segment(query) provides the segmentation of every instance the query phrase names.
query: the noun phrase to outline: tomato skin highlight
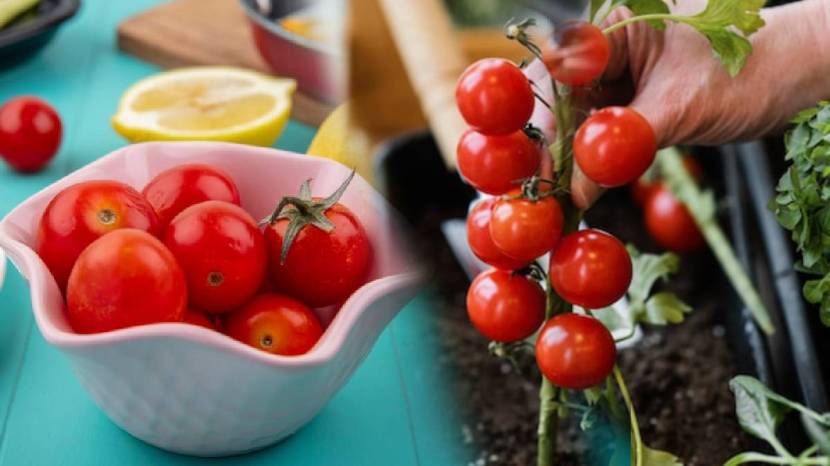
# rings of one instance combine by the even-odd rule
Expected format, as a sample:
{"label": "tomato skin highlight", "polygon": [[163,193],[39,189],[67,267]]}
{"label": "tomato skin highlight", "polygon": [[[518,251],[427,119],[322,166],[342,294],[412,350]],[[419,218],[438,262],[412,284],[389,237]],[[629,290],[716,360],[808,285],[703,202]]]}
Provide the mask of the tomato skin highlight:
{"label": "tomato skin highlight", "polygon": [[533,91],[527,78],[517,66],[508,60],[497,58],[485,58],[469,66],[462,74],[457,83],[455,96],[458,108],[465,121],[477,131],[489,135],[500,135],[512,133],[523,128],[530,118],[535,104]]}
{"label": "tomato skin highlight", "polygon": [[469,287],[466,300],[468,316],[477,330],[491,340],[502,342],[511,342],[521,340],[530,336],[537,330],[544,320],[546,299],[545,292],[539,284],[529,278],[503,270],[491,269],[478,275]]}
{"label": "tomato skin highlight", "polygon": [[62,138],[62,125],[60,117],[53,107],[41,99],[31,96],[22,96],[10,100],[0,107],[0,154],[13,169],[19,172],[28,173],[39,171],[50,162],[58,151]]}
{"label": "tomato skin highlight", "polygon": [[184,317],[187,301],[187,291],[184,274],[172,255],[159,240],[144,231],[133,229],[121,229],[109,233],[97,239],[82,252],[72,270],[67,287],[67,300],[66,315],[71,326],[77,333],[96,333],[134,326],[162,322],[180,322]]}
{"label": "tomato skin highlight", "polygon": [[164,171],[155,176],[143,189],[142,194],[153,207],[158,215],[161,231],[164,231],[175,216],[189,206],[210,200],[225,201],[233,204],[240,205],[240,195],[237,187],[229,175],[223,171],[211,166],[202,164],[187,164],[174,167]]}
{"label": "tomato skin highlight", "polygon": [[308,352],[317,342],[323,333],[323,329],[316,314],[303,303],[287,296],[279,294],[269,293],[258,295],[242,308],[228,315],[225,320],[224,327],[229,336],[253,347],[269,353],[283,355],[299,355]]}
{"label": "tomato skin highlight", "polygon": [[469,130],[460,138],[457,150],[457,161],[459,171],[466,181],[479,191],[498,196],[518,187],[521,181],[535,174],[540,164],[539,150],[536,144],[521,130],[506,135],[496,136],[488,136],[473,130]]}
{"label": "tomato skin highlight", "polygon": [[526,266],[529,262],[514,259],[506,255],[494,244],[490,234],[490,221],[492,214],[492,209],[497,200],[494,198],[488,198],[480,201],[475,204],[470,211],[467,218],[467,239],[473,253],[482,261],[496,268],[504,270],[517,270]]}
{"label": "tomato skin highlight", "polygon": [[506,255],[520,261],[529,262],[553,249],[561,237],[564,219],[560,204],[552,197],[547,196],[534,201],[524,198],[501,199],[496,202],[493,208],[490,224],[490,232],[493,243]]}
{"label": "tomato skin highlight", "polygon": [[281,263],[281,252],[288,223],[287,219],[280,219],[265,228],[269,275],[275,289],[295,297],[312,307],[320,307],[341,303],[366,282],[372,266],[373,251],[368,237],[358,218],[346,207],[338,203],[326,210],[325,215],[334,225],[332,232],[328,233],[312,225],[307,225],[300,230],[289,249],[285,262]]}
{"label": "tomato skin highlight", "polygon": [[552,317],[542,328],[536,341],[536,355],[537,363],[543,375],[555,385],[566,389],[585,389],[602,383],[612,372],[616,357],[616,346],[612,335],[600,321],[594,318],[569,312]]}
{"label": "tomato skin highlight", "polygon": [[570,303],[588,309],[597,309],[611,305],[625,295],[632,278],[633,271],[631,259],[622,242],[608,233],[594,229],[585,229],[569,234],[562,239],[551,256],[549,271],[550,281],[558,295]]}
{"label": "tomato skin highlight", "polygon": [[556,45],[543,48],[542,59],[551,75],[557,81],[570,86],[583,86],[599,78],[605,70],[609,61],[611,52],[609,41],[601,29],[590,23],[582,21],[569,22],[557,35],[558,39]]}
{"label": "tomato skin highlight", "polygon": [[111,231],[122,228],[133,228],[146,231],[153,235],[158,235],[158,221],[152,206],[135,190],[126,184],[114,181],[86,181],[68,187],[56,195],[49,203],[42,214],[38,228],[35,249],[53,275],[61,290],[65,290],[69,275],[76,260],[83,250],[96,239]]}
{"label": "tomato skin highlight", "polygon": [[187,208],[174,218],[165,232],[164,242],[181,266],[187,278],[190,303],[196,309],[213,314],[228,312],[248,301],[259,289],[266,273],[267,261],[265,242],[255,220],[239,206],[221,201],[206,201]]}
{"label": "tomato skin highlight", "polygon": [[688,253],[700,249],[704,244],[705,240],[696,223],[684,204],[676,198],[672,192],[662,183],[657,183],[651,190],[644,206],[644,217],[647,230],[652,238],[663,248],[679,253]]}
{"label": "tomato skin highlight", "polygon": [[657,147],[655,134],[647,120],[634,110],[628,107],[606,107],[591,114],[580,126],[575,134],[573,148],[575,161],[586,176],[602,187],[617,187],[637,180],[648,168],[654,160]]}

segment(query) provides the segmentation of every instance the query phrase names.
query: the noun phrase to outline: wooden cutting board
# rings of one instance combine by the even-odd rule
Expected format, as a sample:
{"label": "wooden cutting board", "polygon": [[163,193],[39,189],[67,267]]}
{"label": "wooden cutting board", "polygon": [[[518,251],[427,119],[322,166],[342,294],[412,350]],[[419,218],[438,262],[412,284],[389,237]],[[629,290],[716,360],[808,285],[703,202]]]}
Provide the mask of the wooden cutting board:
{"label": "wooden cutting board", "polygon": [[[121,23],[118,28],[118,45],[121,50],[164,68],[199,65],[222,65],[239,66],[268,73],[268,67],[258,54],[244,13],[236,0],[177,0],[148,10]],[[297,91],[294,98],[291,118],[316,127],[334,107],[330,104],[323,102]]]}
{"label": "wooden cutting board", "polygon": [[[122,22],[118,28],[118,45],[121,50],[164,68],[199,65],[226,65],[237,66],[268,72],[268,67],[258,54],[244,13],[236,0],[176,0],[145,11]],[[520,46],[504,39],[499,29],[486,28],[461,31],[459,40],[466,56],[470,61],[486,56],[502,56],[518,60],[526,54]],[[334,107],[330,104],[320,101],[297,91],[294,97],[292,118],[316,127]]]}

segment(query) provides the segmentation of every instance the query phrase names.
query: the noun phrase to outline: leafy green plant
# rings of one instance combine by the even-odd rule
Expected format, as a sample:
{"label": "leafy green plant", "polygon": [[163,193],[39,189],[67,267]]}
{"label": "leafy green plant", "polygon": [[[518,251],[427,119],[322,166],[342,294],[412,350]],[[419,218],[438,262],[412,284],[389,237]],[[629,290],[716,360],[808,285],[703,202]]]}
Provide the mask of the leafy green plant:
{"label": "leafy green plant", "polygon": [[798,270],[817,277],[806,282],[802,292],[808,302],[819,305],[821,320],[826,326],[830,326],[830,102],[821,102],[819,105],[799,113],[793,121],[795,127],[788,132],[785,139],[787,149],[786,158],[791,164],[779,181],[776,189],[777,194],[769,206],[782,226],[792,232],[791,236],[801,256],[796,266]]}
{"label": "leafy green plant", "polygon": [[[735,395],[736,413],[740,424],[746,432],[768,443],[774,451],[775,455],[756,452],[743,452],[728,460],[725,466],[735,466],[751,462],[758,463],[798,466],[819,465],[830,465],[830,413],[818,413],[796,402],[790,400],[772,391],[755,378],[747,376],[737,376],[730,381],[730,388]],[[776,430],[786,415],[792,412],[799,412],[806,431],[813,441],[813,445],[797,455],[791,454],[776,436]]]}

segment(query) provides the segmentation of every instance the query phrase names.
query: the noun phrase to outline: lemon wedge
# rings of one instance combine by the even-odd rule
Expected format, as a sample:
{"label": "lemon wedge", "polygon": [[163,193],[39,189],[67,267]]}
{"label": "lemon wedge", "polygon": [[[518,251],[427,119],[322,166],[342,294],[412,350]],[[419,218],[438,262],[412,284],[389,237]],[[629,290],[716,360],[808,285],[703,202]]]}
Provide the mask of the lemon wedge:
{"label": "lemon wedge", "polygon": [[131,142],[158,140],[209,140],[268,146],[275,142],[286,125],[291,109],[291,98],[296,87],[295,80],[275,78],[252,71],[229,67],[192,67],[159,73],[135,83],[122,96],[117,112],[112,119],[114,129]]}
{"label": "lemon wedge", "polygon": [[350,123],[348,102],[339,106],[330,113],[322,123],[306,151],[307,154],[330,159],[355,169],[365,179],[372,182],[373,175],[370,138],[359,128]]}

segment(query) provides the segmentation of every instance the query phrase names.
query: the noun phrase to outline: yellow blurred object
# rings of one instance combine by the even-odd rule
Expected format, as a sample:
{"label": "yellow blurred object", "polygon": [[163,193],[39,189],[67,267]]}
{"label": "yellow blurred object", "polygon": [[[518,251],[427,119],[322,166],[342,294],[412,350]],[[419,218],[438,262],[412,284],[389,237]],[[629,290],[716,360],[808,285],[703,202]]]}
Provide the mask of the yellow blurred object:
{"label": "yellow blurred object", "polygon": [[337,107],[322,123],[306,151],[310,155],[319,156],[333,160],[356,170],[367,181],[373,182],[373,172],[371,160],[372,143],[364,131],[353,126],[350,121],[349,103],[348,102]]}
{"label": "yellow blurred object", "polygon": [[291,108],[291,99],[297,84],[293,80],[275,78],[256,72],[230,67],[194,67],[174,70],[157,74],[132,85],[122,96],[117,113],[111,120],[116,131],[131,142],[158,140],[214,140],[264,146],[270,146],[275,142],[286,125]]}

